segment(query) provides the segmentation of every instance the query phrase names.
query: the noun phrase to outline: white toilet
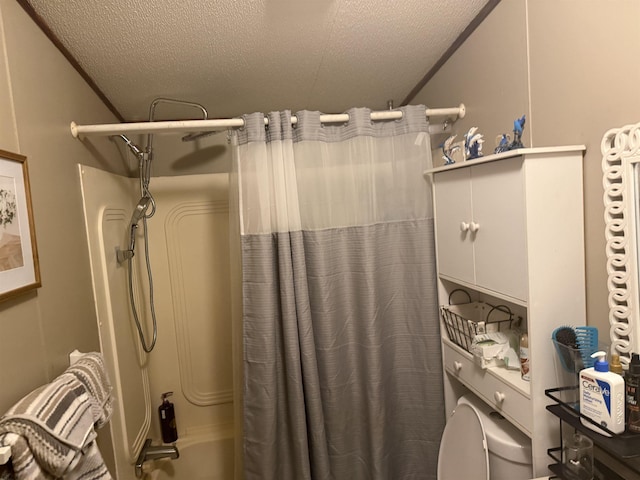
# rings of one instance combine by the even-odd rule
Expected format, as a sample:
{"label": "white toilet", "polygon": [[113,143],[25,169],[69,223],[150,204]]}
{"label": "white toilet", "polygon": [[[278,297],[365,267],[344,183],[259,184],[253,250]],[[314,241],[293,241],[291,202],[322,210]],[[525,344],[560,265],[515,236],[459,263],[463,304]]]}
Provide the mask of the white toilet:
{"label": "white toilet", "polygon": [[526,480],[532,477],[532,460],[530,439],[489,407],[489,406],[474,395],[468,394],[460,398],[453,414],[446,425],[441,442],[438,459],[437,480]]}

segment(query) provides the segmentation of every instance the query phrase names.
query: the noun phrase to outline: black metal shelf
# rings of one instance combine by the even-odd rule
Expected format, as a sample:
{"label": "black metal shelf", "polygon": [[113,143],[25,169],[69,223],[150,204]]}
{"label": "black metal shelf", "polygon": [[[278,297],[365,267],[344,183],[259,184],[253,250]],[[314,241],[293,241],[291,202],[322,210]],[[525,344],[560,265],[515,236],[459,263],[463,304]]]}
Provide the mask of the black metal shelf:
{"label": "black metal shelf", "polygon": [[[556,463],[558,464],[549,465],[549,470],[555,475],[559,478],[563,480],[582,480],[582,478],[578,476],[573,472],[568,469],[560,463]],[[555,476],[551,478],[556,478]]]}
{"label": "black metal shelf", "polygon": [[[567,390],[567,387],[546,390],[545,394],[556,402],[556,404],[547,406],[546,409],[566,423],[570,425],[579,432],[588,436],[593,440],[594,444],[621,460],[640,457],[640,434],[626,432],[621,434],[615,434],[607,429],[600,426],[587,417],[582,415],[572,406],[559,399],[555,394]],[[603,431],[602,435],[581,424],[581,418],[591,423]]]}
{"label": "black metal shelf", "polygon": [[579,416],[569,412],[566,408],[560,405],[547,405],[547,410],[578,431],[592,439],[593,443],[609,453],[613,456],[623,460],[640,457],[640,435],[632,433],[625,433],[607,437],[589,429],[582,424]]}
{"label": "black metal shelf", "polygon": [[[575,430],[587,436],[593,441],[594,445],[618,460],[640,475],[640,434],[627,432],[620,434],[616,434],[597,424],[587,417],[579,413],[577,405],[562,401],[558,396],[578,387],[563,387],[545,390],[546,396],[554,400],[555,404],[547,405],[546,409],[555,416]],[[562,462],[562,447],[548,449],[548,456],[556,462],[549,466],[549,470],[564,480],[572,480],[576,478],[574,473],[565,468]],[[603,431],[601,434],[583,425],[581,417]],[[562,427],[560,442],[562,444]],[[600,478],[609,478],[605,476]]]}

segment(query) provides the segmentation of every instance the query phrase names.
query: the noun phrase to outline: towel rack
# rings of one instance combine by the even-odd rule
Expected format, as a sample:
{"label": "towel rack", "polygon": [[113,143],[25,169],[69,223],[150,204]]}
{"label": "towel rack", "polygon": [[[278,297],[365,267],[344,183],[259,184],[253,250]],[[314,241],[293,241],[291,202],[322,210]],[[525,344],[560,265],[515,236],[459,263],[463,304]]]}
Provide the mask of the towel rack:
{"label": "towel rack", "polygon": [[[11,457],[11,447],[5,446],[0,446],[0,465],[4,465],[8,463]],[[84,354],[76,349],[69,354],[69,364],[72,365]]]}

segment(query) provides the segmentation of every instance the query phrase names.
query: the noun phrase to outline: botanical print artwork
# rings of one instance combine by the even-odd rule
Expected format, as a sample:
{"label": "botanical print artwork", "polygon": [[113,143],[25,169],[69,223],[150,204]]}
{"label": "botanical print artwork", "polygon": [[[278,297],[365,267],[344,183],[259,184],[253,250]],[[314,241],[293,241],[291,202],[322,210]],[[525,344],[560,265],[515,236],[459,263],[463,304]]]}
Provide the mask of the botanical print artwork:
{"label": "botanical print artwork", "polygon": [[26,156],[0,149],[0,303],[4,301],[32,290],[38,288],[42,285],[39,266],[34,224],[31,201],[31,196]]}
{"label": "botanical print artwork", "polygon": [[0,176],[0,226],[5,228],[9,225],[13,224],[17,212],[16,208],[15,179],[11,177],[4,176]]}
{"label": "botanical print artwork", "polygon": [[17,210],[15,179],[12,177],[0,176],[0,271],[4,271],[24,266]]}

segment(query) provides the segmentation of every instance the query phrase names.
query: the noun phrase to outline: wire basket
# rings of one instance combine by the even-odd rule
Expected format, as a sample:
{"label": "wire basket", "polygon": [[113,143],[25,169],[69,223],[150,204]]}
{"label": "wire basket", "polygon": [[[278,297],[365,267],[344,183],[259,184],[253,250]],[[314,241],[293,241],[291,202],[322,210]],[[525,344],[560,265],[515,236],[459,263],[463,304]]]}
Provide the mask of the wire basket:
{"label": "wire basket", "polygon": [[[511,328],[515,318],[508,306],[502,305],[495,306],[482,302],[472,302],[469,293],[464,290],[456,289],[449,294],[449,305],[440,305],[440,314],[447,332],[449,339],[470,353],[470,347],[476,335],[485,333],[503,331]],[[468,303],[460,304],[451,304],[452,296],[457,292],[463,292],[468,298]]]}

